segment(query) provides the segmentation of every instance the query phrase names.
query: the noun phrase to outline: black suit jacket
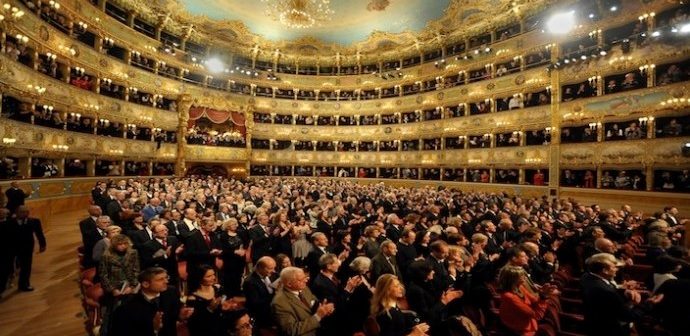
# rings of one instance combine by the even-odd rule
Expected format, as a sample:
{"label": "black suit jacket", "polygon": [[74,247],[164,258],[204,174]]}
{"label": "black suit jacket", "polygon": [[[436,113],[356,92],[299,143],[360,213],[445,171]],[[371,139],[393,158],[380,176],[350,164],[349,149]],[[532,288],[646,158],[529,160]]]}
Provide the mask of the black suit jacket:
{"label": "black suit jacket", "polygon": [[149,235],[148,231],[145,229],[140,230],[131,231],[127,232],[127,234],[131,239],[134,247],[141,253],[141,249],[144,244],[151,240],[152,236],[153,235]]}
{"label": "black suit jacket", "polygon": [[209,232],[210,243],[208,246],[200,230],[193,230],[185,240],[184,256],[187,258],[187,268],[188,272],[194,268],[191,267],[197,267],[204,264],[215,267],[215,258],[217,258],[209,253],[213,249],[222,249],[220,242],[215,234]]}
{"label": "black suit jacket", "polygon": [[251,241],[251,254],[252,262],[255,264],[260,257],[271,255],[273,248],[273,240],[271,235],[267,232],[258,224],[249,229],[249,238]]}
{"label": "black suit jacket", "polygon": [[408,267],[418,256],[416,248],[412,244],[408,245],[403,244],[399,242],[396,244],[398,251],[396,257],[397,263],[403,274],[407,272]]}
{"label": "black suit jacket", "polygon": [[[156,302],[148,302],[142,293],[133,294],[123,299],[122,304],[115,309],[112,315],[110,336],[173,336],[177,335],[176,323],[181,307],[179,296],[177,289],[170,286],[166,291],[162,292]],[[153,317],[157,311],[163,311],[163,328],[156,334],[153,327]]]}
{"label": "black suit jacket", "polygon": [[171,252],[170,256],[165,255],[153,256],[160,250],[166,250],[166,248],[156,239],[149,240],[141,246],[139,254],[142,262],[141,265],[141,269],[145,269],[151,267],[161,267],[165,269],[171,277],[177,277],[178,273],[177,256],[175,251],[180,244],[176,236],[168,236],[166,242],[167,242],[167,246],[171,248]]}
{"label": "black suit jacket", "polygon": [[243,291],[246,298],[246,306],[251,316],[255,317],[258,326],[264,327],[273,325],[271,309],[271,304],[274,294],[269,292],[261,278],[256,272],[252,272],[245,280],[243,284]]}
{"label": "black suit jacket", "polygon": [[39,246],[43,248],[46,246],[46,240],[42,230],[42,228],[40,220],[36,218],[27,218],[23,220],[23,224],[19,225],[20,219],[13,219],[13,225],[17,225],[17,231],[16,242],[18,249],[18,254],[32,254],[34,249],[35,241],[34,235],[38,240]]}
{"label": "black suit jacket", "polygon": [[105,212],[111,219],[114,224],[122,226],[122,221],[123,221],[121,217],[122,208],[120,204],[117,200],[112,199],[107,202]]}
{"label": "black suit jacket", "polygon": [[98,230],[95,221],[90,217],[89,217],[79,222],[79,225],[82,238],[82,242],[84,250],[83,266],[87,268],[96,266],[92,260],[93,250],[98,241],[102,239],[103,237]]}
{"label": "black suit jacket", "polygon": [[397,261],[395,257],[390,257],[390,263],[387,261],[385,256],[381,253],[380,253],[371,259],[371,279],[374,284],[382,274],[392,274],[396,275],[400,279],[404,278],[403,277],[397,264]]}
{"label": "black suit jacket", "polygon": [[581,281],[584,309],[585,324],[588,331],[588,335],[601,335],[622,336],[629,335],[629,330],[628,323],[633,321],[636,317],[635,313],[632,306],[620,291],[599,277],[588,272],[582,275]]}
{"label": "black suit jacket", "polygon": [[432,256],[431,256],[426,259],[427,263],[431,266],[434,271],[434,276],[432,281],[433,289],[439,298],[442,292],[453,286],[454,280],[449,276],[448,270],[447,261],[440,262]]}
{"label": "black suit jacket", "polygon": [[320,271],[319,262],[320,257],[325,254],[320,248],[313,246],[312,250],[310,251],[305,259],[305,265],[310,275],[311,281],[314,281],[317,275]]}

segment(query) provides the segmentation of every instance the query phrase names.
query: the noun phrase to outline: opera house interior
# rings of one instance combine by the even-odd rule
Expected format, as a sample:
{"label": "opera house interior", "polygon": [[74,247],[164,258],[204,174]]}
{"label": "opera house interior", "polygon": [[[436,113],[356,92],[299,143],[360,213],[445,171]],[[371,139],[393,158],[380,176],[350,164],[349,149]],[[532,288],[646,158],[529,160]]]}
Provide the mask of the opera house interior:
{"label": "opera house interior", "polygon": [[690,6],[683,0],[0,0],[0,323],[0,335],[180,335],[339,335],[356,336],[565,335],[690,335],[690,163]]}

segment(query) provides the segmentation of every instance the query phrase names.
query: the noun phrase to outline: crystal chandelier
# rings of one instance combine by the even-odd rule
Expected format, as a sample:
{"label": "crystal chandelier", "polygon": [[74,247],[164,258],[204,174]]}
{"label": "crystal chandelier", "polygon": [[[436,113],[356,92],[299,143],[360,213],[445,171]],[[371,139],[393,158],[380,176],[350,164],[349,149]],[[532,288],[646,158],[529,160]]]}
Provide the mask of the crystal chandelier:
{"label": "crystal chandelier", "polygon": [[289,28],[298,29],[302,29],[320,25],[324,22],[331,20],[331,16],[334,12],[330,7],[330,0],[260,0],[267,4],[266,15],[279,22]]}

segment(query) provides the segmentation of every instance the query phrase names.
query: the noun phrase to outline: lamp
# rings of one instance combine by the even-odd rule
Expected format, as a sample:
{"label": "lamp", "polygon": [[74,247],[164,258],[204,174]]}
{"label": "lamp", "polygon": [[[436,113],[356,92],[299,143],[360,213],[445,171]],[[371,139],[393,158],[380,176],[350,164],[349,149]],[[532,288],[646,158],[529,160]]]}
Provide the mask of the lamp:
{"label": "lamp", "polygon": [[265,14],[289,28],[296,29],[304,29],[316,26],[320,26],[323,22],[330,21],[334,11],[330,9],[330,0],[260,0],[267,5]]}

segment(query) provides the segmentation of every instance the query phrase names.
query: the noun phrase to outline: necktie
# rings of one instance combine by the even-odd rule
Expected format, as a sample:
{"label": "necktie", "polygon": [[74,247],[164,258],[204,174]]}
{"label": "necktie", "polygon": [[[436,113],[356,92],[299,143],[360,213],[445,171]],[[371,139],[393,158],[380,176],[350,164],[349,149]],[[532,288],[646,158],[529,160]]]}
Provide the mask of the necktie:
{"label": "necktie", "polygon": [[167,248],[167,241],[166,239],[162,239],[161,242],[164,248]]}
{"label": "necktie", "polygon": [[392,272],[393,275],[397,275],[395,266],[393,264],[390,259],[390,257],[387,257],[386,259],[390,266],[391,266]]}
{"label": "necktie", "polygon": [[269,277],[265,277],[263,280],[264,283],[269,293],[271,294],[273,293],[273,289],[271,285],[271,281],[270,281]]}
{"label": "necktie", "polygon": [[211,242],[209,235],[206,232],[205,234],[204,232],[203,237],[207,246],[210,246]]}

